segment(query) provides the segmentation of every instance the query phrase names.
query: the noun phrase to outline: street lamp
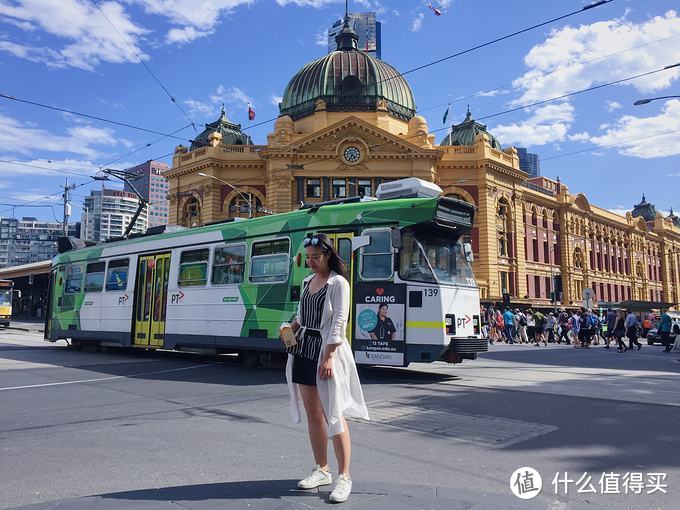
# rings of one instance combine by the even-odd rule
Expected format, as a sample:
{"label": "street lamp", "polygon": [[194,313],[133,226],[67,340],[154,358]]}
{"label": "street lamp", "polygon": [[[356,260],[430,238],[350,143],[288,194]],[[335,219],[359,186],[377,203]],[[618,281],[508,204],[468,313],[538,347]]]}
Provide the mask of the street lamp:
{"label": "street lamp", "polygon": [[206,174],[202,172],[198,172],[197,175],[210,178],[219,181],[235,190],[244,200],[247,200],[248,206],[248,219],[252,218],[252,194],[248,192],[244,196],[244,193],[240,191],[240,189],[231,184],[224,180],[215,176]]}
{"label": "street lamp", "polygon": [[664,96],[652,98],[641,99],[634,102],[633,105],[637,106],[649,103],[652,101],[664,99],[679,99],[680,97],[680,96],[674,95],[676,96]]}

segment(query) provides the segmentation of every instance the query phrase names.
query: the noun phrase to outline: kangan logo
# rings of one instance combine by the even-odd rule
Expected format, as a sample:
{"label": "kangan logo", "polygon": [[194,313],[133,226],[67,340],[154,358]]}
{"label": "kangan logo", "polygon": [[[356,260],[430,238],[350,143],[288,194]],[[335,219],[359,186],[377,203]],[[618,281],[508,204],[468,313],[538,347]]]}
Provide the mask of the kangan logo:
{"label": "kangan logo", "polygon": [[125,305],[127,302],[129,298],[130,297],[126,294],[123,294],[125,295],[119,297],[119,305]]}
{"label": "kangan logo", "polygon": [[382,296],[384,293],[384,288],[376,288],[376,294],[380,296]]}

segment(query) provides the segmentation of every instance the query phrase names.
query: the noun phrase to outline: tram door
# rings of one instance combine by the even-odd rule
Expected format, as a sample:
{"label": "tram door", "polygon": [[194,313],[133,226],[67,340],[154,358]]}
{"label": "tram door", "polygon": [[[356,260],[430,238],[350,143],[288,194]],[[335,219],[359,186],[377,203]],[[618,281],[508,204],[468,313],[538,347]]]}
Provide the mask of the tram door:
{"label": "tram door", "polygon": [[340,257],[346,264],[348,272],[347,279],[350,284],[350,315],[348,318],[347,329],[346,334],[351,343],[352,334],[351,334],[353,321],[352,318],[352,309],[353,311],[352,300],[353,278],[354,270],[353,263],[354,259],[352,249],[352,244],[351,242],[353,235],[352,231],[347,233],[326,233],[329,239],[337,250]]}
{"label": "tram door", "polygon": [[138,262],[135,295],[135,310],[133,340],[134,345],[154,347],[162,347],[164,339],[170,262],[170,253],[140,256]]}

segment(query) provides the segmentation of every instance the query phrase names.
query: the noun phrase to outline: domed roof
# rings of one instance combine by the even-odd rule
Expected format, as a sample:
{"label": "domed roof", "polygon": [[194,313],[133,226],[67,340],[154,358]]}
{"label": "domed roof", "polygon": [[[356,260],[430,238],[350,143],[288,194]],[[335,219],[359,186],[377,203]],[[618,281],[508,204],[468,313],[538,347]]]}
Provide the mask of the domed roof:
{"label": "domed roof", "polygon": [[487,131],[486,126],[474,120],[468,107],[465,120],[460,124],[452,126],[451,131],[440,143],[441,146],[459,146],[466,145],[470,146],[474,145],[475,138],[480,133],[485,133],[490,139],[491,147],[498,150],[502,150],[500,142],[492,135]]}
{"label": "domed roof", "polygon": [[224,106],[222,106],[220,118],[214,122],[205,125],[205,130],[192,141],[191,150],[203,147],[210,145],[209,137],[212,133],[217,132],[222,136],[221,143],[224,145],[253,145],[251,137],[241,131],[241,125],[232,123],[227,117]]}
{"label": "domed roof", "polygon": [[657,214],[657,210],[653,204],[647,202],[644,194],[643,193],[641,203],[635,205],[631,214],[634,217],[641,217],[647,222],[653,222]]}
{"label": "domed roof", "polygon": [[415,114],[415,102],[410,86],[395,68],[379,59],[357,49],[358,37],[349,24],[349,17],[346,15],[343,29],[336,38],[337,50],[304,66],[290,81],[286,87],[280,107],[280,115],[287,115],[296,120],[312,114],[317,108],[317,101],[323,100],[327,111],[368,111],[385,110],[395,116],[404,120],[410,120]]}

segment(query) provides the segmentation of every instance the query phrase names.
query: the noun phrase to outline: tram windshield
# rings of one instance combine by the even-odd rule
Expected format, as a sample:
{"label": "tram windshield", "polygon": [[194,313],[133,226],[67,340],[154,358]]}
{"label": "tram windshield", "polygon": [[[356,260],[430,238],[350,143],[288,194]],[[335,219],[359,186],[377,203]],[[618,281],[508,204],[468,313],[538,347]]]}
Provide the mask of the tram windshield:
{"label": "tram windshield", "polygon": [[400,252],[399,275],[402,279],[422,282],[455,285],[472,286],[476,285],[471,265],[465,257],[462,240],[453,238],[448,239],[440,234],[421,232],[405,228],[402,232],[402,248]]}
{"label": "tram windshield", "polygon": [[7,305],[11,303],[11,289],[0,289],[0,305]]}

